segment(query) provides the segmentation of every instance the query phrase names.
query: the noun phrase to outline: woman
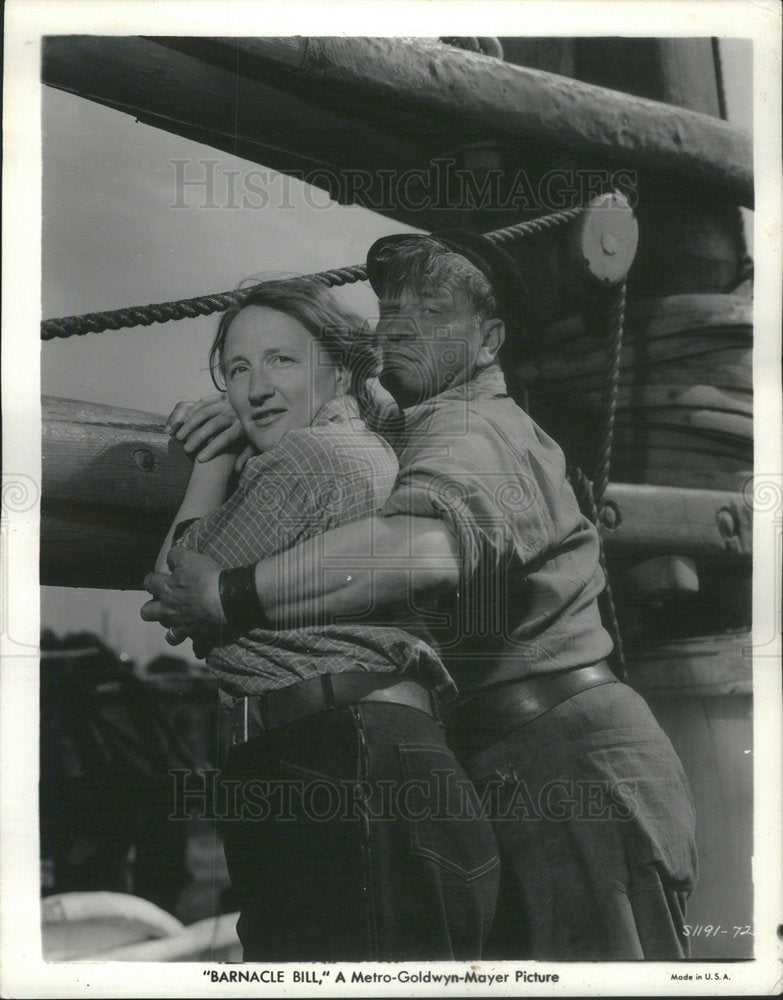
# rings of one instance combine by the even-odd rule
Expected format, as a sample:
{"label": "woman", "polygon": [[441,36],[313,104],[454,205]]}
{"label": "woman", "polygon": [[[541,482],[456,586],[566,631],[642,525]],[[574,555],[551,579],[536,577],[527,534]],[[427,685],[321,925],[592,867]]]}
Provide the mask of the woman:
{"label": "woman", "polygon": [[[242,903],[238,928],[246,960],[387,960],[477,958],[493,915],[498,872],[495,842],[487,819],[479,819],[470,784],[444,741],[435,706],[435,697],[452,695],[455,686],[431,647],[396,625],[338,621],[326,626],[295,622],[283,632],[253,627],[253,581],[240,569],[337,525],[370,516],[386,499],[398,471],[394,453],[362,420],[357,400],[367,400],[366,379],[374,373],[374,354],[355,317],[344,311],[322,284],[305,279],[259,284],[221,319],[211,354],[213,377],[223,385],[254,455],[245,462],[236,490],[224,500],[235,453],[196,463],[187,492],[157,563],[163,567],[170,542],[190,519],[177,543],[207,554],[221,565],[221,600],[229,628],[206,658],[233,713],[232,744],[222,777],[230,794],[224,840],[229,872]],[[324,573],[339,572],[339,564],[323,565]]]}

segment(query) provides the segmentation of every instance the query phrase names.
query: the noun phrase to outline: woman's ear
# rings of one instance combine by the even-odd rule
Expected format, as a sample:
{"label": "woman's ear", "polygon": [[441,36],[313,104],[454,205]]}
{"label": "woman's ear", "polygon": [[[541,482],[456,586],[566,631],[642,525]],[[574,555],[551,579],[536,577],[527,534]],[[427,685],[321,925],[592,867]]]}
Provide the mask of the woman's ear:
{"label": "woman's ear", "polygon": [[480,327],[482,339],[476,361],[476,368],[484,368],[494,363],[497,355],[505,339],[505,329],[503,321],[497,318],[483,320]]}

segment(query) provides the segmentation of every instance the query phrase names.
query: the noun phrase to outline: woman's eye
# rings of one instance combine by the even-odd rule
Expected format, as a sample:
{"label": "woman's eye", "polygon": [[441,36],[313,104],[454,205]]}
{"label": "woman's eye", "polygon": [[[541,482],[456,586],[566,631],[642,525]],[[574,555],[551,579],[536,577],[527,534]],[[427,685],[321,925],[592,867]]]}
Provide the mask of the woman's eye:
{"label": "woman's eye", "polygon": [[248,366],[244,364],[238,364],[231,367],[228,374],[230,378],[234,378],[242,374],[248,370]]}
{"label": "woman's eye", "polygon": [[282,355],[276,355],[271,359],[273,364],[278,364],[276,365],[284,364],[282,365],[293,363],[294,359],[288,356]]}

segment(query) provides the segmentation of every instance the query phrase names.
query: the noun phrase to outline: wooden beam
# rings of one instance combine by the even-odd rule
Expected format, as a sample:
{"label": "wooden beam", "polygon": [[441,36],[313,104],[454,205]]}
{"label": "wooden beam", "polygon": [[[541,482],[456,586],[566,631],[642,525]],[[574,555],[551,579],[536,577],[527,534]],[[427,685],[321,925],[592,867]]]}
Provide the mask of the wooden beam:
{"label": "wooden beam", "polygon": [[349,91],[357,98],[357,114],[370,101],[386,100],[393,117],[407,114],[413,119],[432,112],[476,123],[504,135],[535,140],[563,148],[603,153],[630,165],[687,178],[731,194],[740,204],[751,205],[754,197],[751,136],[714,117],[553,74],[510,64],[481,54],[467,52],[426,39],[364,38],[302,38],[295,54],[285,39],[222,39],[225,43],[257,56],[259,61],[275,61],[305,78]]}
{"label": "wooden beam", "polygon": [[529,165],[541,149],[581,152],[609,163],[685,179],[697,194],[713,192],[750,206],[754,195],[750,137],[717,118],[421,39],[368,38],[232,39],[51,36],[44,40],[43,82],[126,112],[169,130],[286,172],[316,167],[367,174],[367,188],[346,191],[343,179],[317,174],[312,182],[327,188],[339,201],[359,203],[429,229],[426,210],[390,204],[380,189],[379,167],[398,172],[424,168],[456,146],[495,139],[509,145],[520,163]]}
{"label": "wooden beam", "polygon": [[141,590],[144,574],[150,571],[188,480],[191,466],[183,451],[163,433],[164,417],[136,411],[45,396],[42,403],[41,583],[53,585]]}
{"label": "wooden beam", "polygon": [[191,466],[182,449],[163,433],[165,417],[133,410],[48,396],[43,396],[42,495],[47,503],[112,508],[118,507],[137,512],[142,517],[149,512],[174,512],[187,484]]}
{"label": "wooden beam", "polygon": [[740,492],[614,483],[608,487],[601,528],[607,551],[610,555],[643,554],[674,554],[733,560],[750,558],[752,551],[752,508]]}
{"label": "wooden beam", "polygon": [[694,638],[667,642],[629,653],[628,660],[629,679],[632,686],[647,696],[658,698],[707,697],[747,695],[752,693],[752,645],[750,633],[742,631],[723,635]]}

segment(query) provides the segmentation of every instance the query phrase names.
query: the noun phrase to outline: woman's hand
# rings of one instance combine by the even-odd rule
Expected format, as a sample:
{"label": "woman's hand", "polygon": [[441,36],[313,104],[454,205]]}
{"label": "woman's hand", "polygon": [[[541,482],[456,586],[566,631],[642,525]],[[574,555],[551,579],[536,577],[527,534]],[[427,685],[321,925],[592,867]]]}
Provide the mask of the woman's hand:
{"label": "woman's hand", "polygon": [[233,409],[225,393],[218,393],[193,402],[179,401],[167,419],[165,431],[182,444],[184,450],[188,456],[202,463],[227,452],[238,454],[237,467],[239,471],[252,452]]}

